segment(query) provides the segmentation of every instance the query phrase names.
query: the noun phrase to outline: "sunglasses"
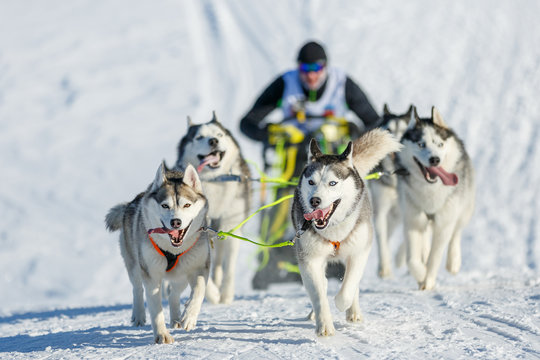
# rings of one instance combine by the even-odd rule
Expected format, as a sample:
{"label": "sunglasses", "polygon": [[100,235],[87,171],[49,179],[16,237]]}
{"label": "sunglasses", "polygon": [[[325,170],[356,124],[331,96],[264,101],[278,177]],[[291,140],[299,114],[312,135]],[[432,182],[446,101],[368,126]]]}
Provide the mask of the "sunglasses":
{"label": "sunglasses", "polygon": [[299,66],[299,70],[304,73],[313,72],[318,72],[322,70],[325,66],[325,65],[326,64],[317,62],[318,63],[300,63]]}

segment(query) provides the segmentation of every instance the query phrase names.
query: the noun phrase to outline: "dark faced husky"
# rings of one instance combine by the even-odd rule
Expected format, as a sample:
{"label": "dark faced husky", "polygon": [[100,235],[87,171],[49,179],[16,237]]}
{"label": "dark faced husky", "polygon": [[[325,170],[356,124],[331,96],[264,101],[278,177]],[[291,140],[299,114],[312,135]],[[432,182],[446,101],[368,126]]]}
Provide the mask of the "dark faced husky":
{"label": "dark faced husky", "polygon": [[[176,163],[177,168],[182,169],[191,164],[197,168],[209,206],[208,215],[211,221],[210,228],[227,231],[238,225],[249,216],[251,187],[249,180],[250,176],[249,168],[242,155],[238,144],[231,134],[217,119],[214,112],[212,121],[204,124],[194,125],[188,117],[188,132],[181,140],[178,147],[178,159]],[[235,266],[239,248],[239,240],[231,237],[216,242],[216,255],[214,261],[212,279],[208,284],[207,299],[213,303],[231,303],[234,297]]]}
{"label": "dark faced husky", "polygon": [[[184,172],[166,170],[165,164],[161,164],[154,180],[145,192],[138,195],[130,202],[117,205],[110,210],[106,217],[106,228],[111,231],[120,230],[120,248],[133,288],[133,299],[132,322],[135,326],[143,326],[145,321],[143,285],[149,310],[155,343],[172,343],[174,340],[165,327],[164,316],[161,303],[162,280],[167,280],[171,291],[169,297],[171,327],[191,330],[195,327],[203,300],[210,267],[210,251],[209,240],[204,232],[200,231],[204,225],[208,206],[206,199],[202,193],[202,186],[197,173],[192,166],[188,166]],[[181,317],[180,315],[180,295],[189,282],[192,292]]]}
{"label": "dark faced husky", "polygon": [[[452,275],[459,271],[461,264],[461,234],[464,227],[469,221],[473,213],[475,194],[473,166],[463,143],[447,125],[438,110],[433,106],[431,118],[419,118],[415,110],[408,127],[401,141],[405,148],[397,155],[397,162],[408,171],[409,175],[401,177],[398,186],[401,208],[404,219],[404,229],[408,247],[407,260],[409,270],[416,280],[422,290],[432,289],[435,285],[437,275],[444,252],[448,246],[446,268]],[[429,243],[429,235],[432,231],[431,245]]]}
{"label": "dark faced husky", "polygon": [[[395,154],[390,154],[384,158],[375,170],[383,173],[379,180],[368,182],[372,197],[375,231],[378,244],[378,252],[379,258],[378,275],[382,278],[392,277],[392,273],[391,258],[389,244],[389,240],[396,227],[401,221],[401,215],[399,209],[397,186],[398,177],[396,173],[395,158]],[[393,114],[385,103],[383,111],[383,120],[380,126],[390,132],[396,139],[400,139],[406,130],[413,111],[413,106],[411,105],[406,113],[399,115]],[[405,247],[401,246],[396,259],[398,266],[403,265],[405,254]]]}
{"label": "dark faced husky", "polygon": [[327,282],[325,271],[328,262],[342,262],[346,267],[342,286],[335,299],[336,307],[341,311],[346,311],[346,320],[357,323],[362,320],[359,304],[359,284],[372,243],[372,213],[368,193],[363,179],[385,156],[400,149],[400,144],[389,132],[376,128],[349,144],[346,150],[340,155],[323,155],[315,140],[311,140],[307,166],[304,169],[295,192],[292,210],[292,220],[298,234],[305,230],[296,243],[296,250],[301,277],[313,307],[313,313],[316,323],[316,333],[320,336],[333,335],[335,331],[327,295]]}

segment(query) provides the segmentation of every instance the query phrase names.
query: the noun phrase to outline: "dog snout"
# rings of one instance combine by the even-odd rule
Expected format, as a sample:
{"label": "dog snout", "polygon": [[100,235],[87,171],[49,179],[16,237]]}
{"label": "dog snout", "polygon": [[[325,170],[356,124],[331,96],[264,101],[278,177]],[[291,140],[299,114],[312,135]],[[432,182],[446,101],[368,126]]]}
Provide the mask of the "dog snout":
{"label": "dog snout", "polygon": [[440,162],[440,158],[438,156],[434,156],[429,158],[429,162],[431,166],[438,166]]}
{"label": "dog snout", "polygon": [[310,199],[310,205],[314,208],[315,208],[320,205],[321,201],[322,200],[318,197],[314,197]]}
{"label": "dog snout", "polygon": [[217,138],[210,138],[208,141],[209,145],[213,147],[218,145],[219,141]]}
{"label": "dog snout", "polygon": [[172,228],[177,229],[181,227],[182,221],[180,219],[176,218],[175,218],[170,221],[170,224]]}

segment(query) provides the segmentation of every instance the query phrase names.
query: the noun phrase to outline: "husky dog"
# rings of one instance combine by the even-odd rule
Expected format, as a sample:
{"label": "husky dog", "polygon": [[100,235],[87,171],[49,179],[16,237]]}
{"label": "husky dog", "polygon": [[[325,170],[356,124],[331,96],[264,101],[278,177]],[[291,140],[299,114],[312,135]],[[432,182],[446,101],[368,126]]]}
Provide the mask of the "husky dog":
{"label": "husky dog", "polygon": [[315,140],[311,140],[307,164],[303,171],[296,189],[292,209],[292,220],[297,233],[296,253],[303,283],[310,298],[313,308],[311,316],[316,322],[316,333],[320,336],[333,335],[335,331],[327,296],[327,282],[325,271],[328,262],[342,262],[346,267],[342,285],[335,299],[336,307],[341,311],[346,311],[346,321],[357,322],[362,320],[359,304],[359,284],[372,243],[373,230],[372,225],[372,212],[367,189],[362,178],[388,154],[399,150],[401,145],[389,132],[379,129],[374,129],[348,145],[345,151],[339,155],[323,155]]}
{"label": "husky dog", "polygon": [[[379,180],[369,182],[369,187],[372,197],[375,231],[378,244],[378,250],[379,260],[378,273],[379,277],[384,278],[391,277],[392,273],[391,258],[389,246],[389,240],[396,227],[400,223],[401,217],[399,209],[397,186],[398,179],[396,173],[398,173],[394,164],[395,158],[395,154],[390,154],[384,158],[375,170],[383,173]],[[384,104],[383,113],[384,111],[381,127],[387,130],[400,140],[406,129],[413,110],[413,105],[411,105],[406,113],[401,115],[397,115],[390,112],[387,104]],[[396,257],[396,261],[398,266],[402,265],[405,260],[405,247],[401,246]]]}
{"label": "husky dog", "polygon": [[[403,216],[405,236],[408,248],[407,255],[408,268],[423,291],[434,288],[439,267],[445,250],[448,245],[446,268],[450,273],[455,274],[459,271],[461,264],[461,234],[464,227],[469,221],[473,213],[475,193],[473,167],[463,143],[448,126],[437,109],[433,106],[430,118],[419,118],[415,110],[408,127],[400,142],[405,146],[397,156],[398,163],[410,174],[399,179],[398,188],[400,205]],[[421,255],[430,230],[432,234],[432,239],[426,262]]]}
{"label": "husky dog", "polygon": [[[120,230],[120,248],[133,288],[132,324],[141,327],[145,322],[143,287],[146,293],[155,343],[171,343],[175,340],[166,329],[161,301],[162,280],[167,280],[170,285],[169,305],[172,328],[182,328],[188,331],[195,327],[203,300],[210,267],[210,245],[206,233],[199,231],[204,226],[208,207],[206,199],[202,193],[202,186],[196,171],[191,165],[183,172],[167,170],[163,162],[157,172],[155,178],[146,191],[138,195],[130,203],[123,203],[111,208],[105,219],[107,230],[112,231]],[[189,282],[192,292],[180,317],[180,295]]]}
{"label": "husky dog", "polygon": [[[204,124],[194,125],[188,116],[188,132],[181,140],[178,146],[178,159],[175,167],[182,169],[191,164],[197,168],[209,206],[208,216],[211,222],[210,227],[227,231],[233,228],[247,218],[250,207],[250,197],[251,189],[249,168],[242,155],[238,144],[231,134],[217,119],[215,113],[211,121]],[[230,237],[225,240],[216,242],[216,253],[211,280],[208,284],[207,299],[213,303],[231,303],[234,297],[235,268],[239,247],[239,240]]]}

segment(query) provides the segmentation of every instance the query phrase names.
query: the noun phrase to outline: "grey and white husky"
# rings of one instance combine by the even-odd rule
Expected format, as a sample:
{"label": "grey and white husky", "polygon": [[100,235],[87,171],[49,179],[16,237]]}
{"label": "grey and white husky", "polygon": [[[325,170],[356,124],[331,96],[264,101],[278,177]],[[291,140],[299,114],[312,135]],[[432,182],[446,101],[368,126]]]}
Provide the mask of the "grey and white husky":
{"label": "grey and white husky", "polygon": [[[197,168],[209,206],[208,216],[210,220],[210,228],[217,230],[229,231],[246,219],[249,214],[251,194],[250,173],[249,168],[241,153],[238,143],[231,134],[217,119],[214,112],[211,122],[201,124],[193,124],[188,116],[188,132],[181,140],[178,146],[178,159],[175,167],[182,169],[191,164]],[[239,240],[229,237],[224,240],[220,240],[215,243],[216,251],[211,279],[208,284],[207,299],[213,303],[231,303],[234,297],[235,271],[239,247]],[[241,234],[239,230],[235,233]]]}
{"label": "grey and white husky", "polygon": [[[448,246],[446,268],[452,275],[459,271],[461,264],[461,237],[464,226],[469,222],[474,209],[475,191],[473,166],[462,142],[444,121],[438,110],[433,106],[430,118],[419,118],[415,109],[407,130],[400,141],[405,146],[397,156],[398,165],[408,170],[409,175],[401,177],[398,183],[400,205],[403,216],[405,236],[407,243],[407,262],[409,270],[416,280],[422,290],[432,289],[435,285],[437,275],[444,252]],[[432,232],[431,243],[429,237]]]}
{"label": "grey and white husky", "polygon": [[316,333],[320,336],[333,335],[335,331],[327,295],[327,282],[325,271],[328,262],[342,262],[346,268],[341,288],[335,298],[336,307],[341,311],[346,311],[346,320],[352,322],[362,321],[362,316],[359,305],[359,285],[372,244],[373,231],[372,222],[372,213],[368,193],[363,178],[388,154],[399,150],[401,145],[389,132],[375,128],[350,144],[341,155],[323,155],[315,140],[310,143],[307,163],[302,173],[295,192],[292,210],[292,218],[297,234],[301,233],[295,246],[302,280],[313,306],[312,318],[316,320]]}
{"label": "grey and white husky", "polygon": [[[397,186],[398,178],[395,163],[395,154],[390,154],[384,158],[375,170],[383,173],[380,179],[368,182],[372,197],[375,231],[378,244],[378,252],[379,258],[378,275],[382,278],[392,277],[391,253],[390,252],[389,241],[395,229],[401,223],[401,216],[399,208]],[[388,131],[398,139],[400,139],[406,130],[413,111],[413,105],[411,105],[406,113],[399,115],[392,113],[385,103],[383,110],[383,120],[380,126]],[[405,246],[401,246],[396,257],[396,262],[398,266],[403,265],[406,250]]]}
{"label": "grey and white husky", "polygon": [[[195,327],[204,297],[210,266],[210,245],[206,233],[201,231],[205,224],[208,205],[202,191],[202,186],[196,171],[191,165],[183,172],[167,170],[163,162],[157,172],[154,180],[145,192],[139,194],[130,203],[123,203],[111,208],[105,219],[107,229],[111,231],[120,230],[120,248],[133,288],[133,297],[132,322],[135,326],[143,326],[146,320],[144,304],[143,287],[148,305],[155,343],[171,343],[175,340],[166,329],[161,301],[162,281],[167,280],[170,285],[169,303],[172,328],[182,328],[188,331]],[[180,295],[189,282],[192,292],[182,315],[180,315]]]}

